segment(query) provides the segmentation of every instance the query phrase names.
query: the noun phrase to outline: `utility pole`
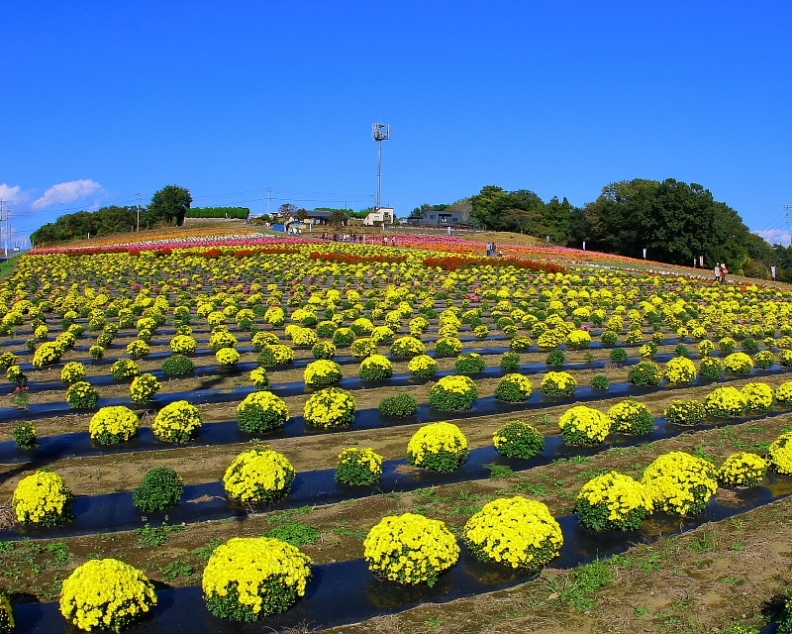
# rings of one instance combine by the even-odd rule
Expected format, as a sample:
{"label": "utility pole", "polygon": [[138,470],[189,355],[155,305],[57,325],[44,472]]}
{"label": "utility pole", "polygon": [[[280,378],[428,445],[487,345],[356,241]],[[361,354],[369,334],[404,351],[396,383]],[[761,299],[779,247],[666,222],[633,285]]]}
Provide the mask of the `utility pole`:
{"label": "utility pole", "polygon": [[6,258],[8,258],[8,254],[9,246],[11,235],[11,224],[10,226],[11,210],[6,208],[5,214],[6,226],[6,231],[5,254]]}
{"label": "utility pole", "polygon": [[141,195],[139,192],[137,195],[137,208],[136,212],[137,219],[136,228],[136,232],[139,232],[140,228],[140,213],[141,199]]}
{"label": "utility pole", "polygon": [[[1,228],[1,224],[5,217],[4,213],[6,213],[4,209],[4,202],[5,202],[1,197],[0,200],[0,226]],[[0,229],[0,238],[2,233],[2,229]],[[7,256],[7,248],[5,252],[6,258]]]}
{"label": "utility pole", "polygon": [[792,207],[791,203],[786,205],[782,205],[782,208],[786,210],[786,216],[787,222],[790,226],[790,233],[791,231],[790,240],[790,246],[792,246]]}
{"label": "utility pole", "polygon": [[270,213],[270,205],[272,189],[271,187],[267,187],[267,214],[269,217]]}

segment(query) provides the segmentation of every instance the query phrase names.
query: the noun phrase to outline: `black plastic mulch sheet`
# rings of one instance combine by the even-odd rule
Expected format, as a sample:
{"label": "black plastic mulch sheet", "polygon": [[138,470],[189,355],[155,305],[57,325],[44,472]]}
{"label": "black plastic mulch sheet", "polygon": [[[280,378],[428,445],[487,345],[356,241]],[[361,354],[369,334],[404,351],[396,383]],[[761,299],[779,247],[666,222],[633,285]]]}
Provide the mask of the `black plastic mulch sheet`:
{"label": "black plastic mulch sheet", "polygon": [[[259,509],[265,511],[316,505],[322,505],[384,493],[412,491],[424,487],[489,478],[492,465],[505,465],[517,472],[548,464],[557,459],[578,456],[591,456],[611,448],[635,446],[688,433],[691,429],[702,430],[756,419],[741,418],[693,428],[668,424],[664,419],[658,419],[656,428],[651,434],[643,436],[612,434],[605,443],[592,447],[576,447],[564,444],[560,436],[547,436],[544,452],[530,460],[511,459],[503,456],[492,446],[472,450],[466,462],[453,473],[440,473],[408,467],[405,459],[384,462],[380,484],[369,487],[349,487],[335,482],[335,469],[299,472],[294,481],[290,495],[282,501]],[[0,541],[24,539],[43,539],[128,530],[142,527],[147,523],[154,525],[188,523],[233,518],[244,519],[250,510],[227,500],[222,481],[186,486],[181,503],[165,512],[142,514],[134,505],[131,491],[91,496],[77,496],[73,503],[74,521],[66,525],[53,528],[18,526],[13,530],[0,531]]]}
{"label": "black plastic mulch sheet", "polygon": [[[152,615],[125,631],[150,634],[171,633],[184,630],[196,634],[229,634],[263,632],[282,632],[287,628],[305,624],[315,630],[355,623],[381,615],[397,613],[426,602],[440,603],[515,586],[535,578],[537,574],[517,571],[497,564],[478,562],[463,546],[460,561],[441,576],[435,585],[405,586],[381,580],[372,574],[363,559],[314,566],[305,597],[284,614],[267,617],[256,623],[237,623],[216,618],[206,610],[201,588],[196,586],[158,591],[159,602]],[[736,491],[735,499],[723,504],[713,498],[702,517],[684,518],[660,514],[645,522],[641,530],[633,532],[606,531],[598,533],[582,528],[574,514],[558,518],[564,534],[564,545],[559,556],[549,567],[568,569],[624,552],[634,545],[653,541],[664,535],[688,532],[706,523],[718,521],[744,513],[792,494],[792,479],[772,475],[765,486]],[[76,631],[60,616],[57,603],[19,605],[15,607],[16,631],[21,634],[72,634]]]}

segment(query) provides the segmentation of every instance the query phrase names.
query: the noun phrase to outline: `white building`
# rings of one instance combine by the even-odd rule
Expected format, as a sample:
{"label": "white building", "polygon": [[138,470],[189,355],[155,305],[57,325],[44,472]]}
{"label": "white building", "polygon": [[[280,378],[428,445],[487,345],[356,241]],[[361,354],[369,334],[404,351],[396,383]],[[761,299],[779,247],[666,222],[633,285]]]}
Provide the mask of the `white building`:
{"label": "white building", "polygon": [[387,224],[393,224],[395,220],[395,216],[394,209],[392,208],[381,207],[369,213],[364,220],[364,225],[369,226],[373,226],[378,223]]}

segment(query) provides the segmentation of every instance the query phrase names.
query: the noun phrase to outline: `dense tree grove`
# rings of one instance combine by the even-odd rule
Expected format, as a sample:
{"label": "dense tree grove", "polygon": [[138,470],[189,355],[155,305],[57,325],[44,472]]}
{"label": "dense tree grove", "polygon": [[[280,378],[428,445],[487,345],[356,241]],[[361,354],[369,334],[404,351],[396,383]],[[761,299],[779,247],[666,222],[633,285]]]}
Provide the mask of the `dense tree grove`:
{"label": "dense tree grove", "polygon": [[90,236],[99,237],[134,230],[136,223],[136,207],[128,207],[108,206],[92,212],[83,211],[59,217],[54,223],[48,223],[32,233],[30,237],[31,243],[35,246],[47,245],[74,239],[83,239]]}

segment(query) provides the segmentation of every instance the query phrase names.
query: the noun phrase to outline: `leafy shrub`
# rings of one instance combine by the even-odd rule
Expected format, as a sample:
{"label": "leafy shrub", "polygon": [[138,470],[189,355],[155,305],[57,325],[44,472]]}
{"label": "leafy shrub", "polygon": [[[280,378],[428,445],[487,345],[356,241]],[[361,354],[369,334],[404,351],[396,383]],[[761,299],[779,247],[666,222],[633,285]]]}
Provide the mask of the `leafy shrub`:
{"label": "leafy shrub", "polygon": [[127,354],[133,359],[137,360],[146,356],[150,353],[150,345],[144,341],[138,339],[127,345],[126,350]]}
{"label": "leafy shrub", "polygon": [[151,611],[158,601],[153,585],[143,572],[123,562],[113,559],[100,559],[89,561],[77,567],[63,583],[60,601],[60,610],[65,619],[80,629],[89,631],[101,627],[118,632],[138,620]]}
{"label": "leafy shrub", "polygon": [[509,402],[520,402],[526,400],[531,396],[533,389],[532,383],[528,377],[517,373],[510,373],[501,378],[495,390],[494,395],[497,399]]}
{"label": "leafy shrub", "polygon": [[504,372],[517,372],[520,370],[521,360],[520,354],[515,352],[505,352],[501,357],[499,365]]}
{"label": "leafy shrub", "polygon": [[643,484],[626,475],[611,471],[605,474],[594,477],[584,485],[578,495],[575,510],[583,526],[597,531],[606,529],[630,531],[638,529],[645,518],[651,514],[654,506],[653,500]]}
{"label": "leafy shrub", "polygon": [[339,328],[333,333],[332,342],[339,347],[345,347],[351,345],[354,340],[355,340],[356,336],[355,332],[350,328]]}
{"label": "leafy shrub", "polygon": [[559,555],[563,540],[561,528],[544,503],[518,496],[498,499],[488,503],[466,523],[463,532],[466,545],[473,554],[482,561],[491,561],[501,563],[515,569],[537,570]]}
{"label": "leafy shrub", "polygon": [[511,340],[509,345],[513,352],[517,352],[528,351],[531,347],[533,345],[533,341],[529,337],[525,336],[514,336]]}
{"label": "leafy shrub", "polygon": [[642,482],[653,500],[657,509],[680,515],[697,515],[703,512],[710,498],[717,490],[716,469],[710,462],[683,452],[672,452],[658,457],[645,469]]}
{"label": "leafy shrub", "polygon": [[611,330],[605,330],[600,337],[601,342],[605,345],[614,345],[618,342],[619,338],[617,333]]}
{"label": "leafy shrub", "polygon": [[335,477],[336,481],[349,486],[369,486],[378,483],[382,472],[383,457],[370,448],[355,448],[344,449],[339,456]]}
{"label": "leafy shrub", "polygon": [[609,389],[610,382],[607,376],[603,374],[597,374],[592,378],[591,385],[594,390],[605,391]]}
{"label": "leafy shrub", "polygon": [[469,453],[467,439],[458,427],[451,423],[441,422],[424,425],[410,439],[407,450],[407,462],[412,465],[437,472],[451,472],[457,470],[465,461]]}
{"label": "leafy shrub", "polygon": [[706,357],[700,362],[699,371],[702,377],[708,380],[717,380],[723,373],[724,369],[720,360],[714,357]]}
{"label": "leafy shrub", "polygon": [[[364,556],[372,572],[388,580],[408,585],[416,585],[424,582],[433,587],[441,573],[455,564],[459,560],[460,549],[453,534],[442,521],[429,519],[421,515],[406,513],[399,516],[387,516],[371,529],[364,541]],[[412,566],[400,565],[404,560],[413,562]]]}
{"label": "leafy shrub", "polygon": [[690,352],[687,346],[683,344],[680,344],[676,346],[674,353],[677,358],[684,358],[686,359],[690,357]]}
{"label": "leafy shrub", "polygon": [[254,434],[267,432],[283,426],[289,418],[288,408],[284,400],[269,391],[262,391],[249,394],[237,407],[237,419],[239,427],[242,431]]}
{"label": "leafy shrub", "polygon": [[73,497],[62,476],[53,472],[39,471],[22,479],[17,485],[12,498],[12,504],[17,520],[22,523],[49,527],[71,521],[72,517],[70,505]]}
{"label": "leafy shrub", "polygon": [[261,351],[266,345],[280,345],[280,340],[275,333],[267,331],[259,331],[252,337],[251,342],[253,346],[257,351]]}
{"label": "leafy shrub", "polygon": [[89,433],[92,440],[101,445],[113,445],[128,441],[137,433],[140,423],[138,416],[129,408],[122,406],[102,407],[91,419],[89,426]]}
{"label": "leafy shrub", "polygon": [[534,426],[520,421],[514,421],[505,424],[497,430],[493,436],[493,443],[499,453],[509,458],[530,459],[540,454],[544,450],[545,438]]}
{"label": "leafy shrub", "polygon": [[203,418],[199,408],[184,400],[180,400],[169,404],[159,410],[152,424],[152,430],[154,434],[160,441],[184,444],[190,441],[202,426]]}
{"label": "leafy shrub", "polygon": [[265,389],[269,387],[269,382],[267,374],[266,369],[262,367],[258,367],[253,369],[250,373],[250,379],[252,383],[256,388],[261,389]]}
{"label": "leafy shrub", "polygon": [[610,353],[610,358],[612,362],[617,363],[622,363],[626,361],[628,357],[627,350],[623,348],[613,348]]}
{"label": "leafy shrub", "polygon": [[408,394],[401,393],[396,395],[384,397],[380,402],[378,407],[380,415],[387,416],[391,416],[401,418],[405,418],[415,415],[419,409],[419,403],[415,398]]}
{"label": "leafy shrub", "polygon": [[662,380],[662,372],[657,364],[648,361],[644,361],[631,368],[628,374],[628,380],[634,384],[642,387],[659,386]]}
{"label": "leafy shrub", "polygon": [[431,389],[429,393],[429,403],[436,409],[443,411],[461,411],[471,409],[478,397],[477,385],[466,375],[442,377]]}
{"label": "leafy shrub", "polygon": [[169,377],[184,376],[188,375],[194,372],[195,368],[194,362],[189,358],[180,354],[174,354],[165,360],[162,365],[162,369],[165,375]]}
{"label": "leafy shrub", "polygon": [[562,367],[566,360],[566,356],[564,351],[559,349],[554,349],[547,355],[546,360],[546,364],[550,366],[557,367]]}
{"label": "leafy shrub", "polygon": [[233,499],[243,503],[258,504],[273,502],[288,495],[295,477],[295,470],[287,458],[283,455],[271,449],[257,447],[241,454],[233,461],[224,474],[223,481],[226,492]]}
{"label": "leafy shrub", "polygon": [[775,355],[769,350],[764,350],[756,354],[753,359],[755,366],[761,369],[768,369],[775,365],[776,361]]}
{"label": "leafy shrub", "polygon": [[311,576],[310,558],[300,552],[298,548],[281,540],[267,537],[231,538],[214,550],[203,573],[202,587],[208,610],[217,617],[239,621],[253,622],[267,616],[285,612],[305,594],[307,584]]}
{"label": "leafy shrub", "polygon": [[147,471],[142,480],[140,486],[133,490],[133,500],[136,507],[144,513],[152,513],[165,510],[173,507],[179,502],[184,490],[184,483],[182,479],[171,467],[154,467]]}
{"label": "leafy shrub", "polygon": [[36,430],[34,424],[30,422],[21,422],[16,424],[13,431],[13,437],[17,448],[26,450],[35,448],[38,444]]}

